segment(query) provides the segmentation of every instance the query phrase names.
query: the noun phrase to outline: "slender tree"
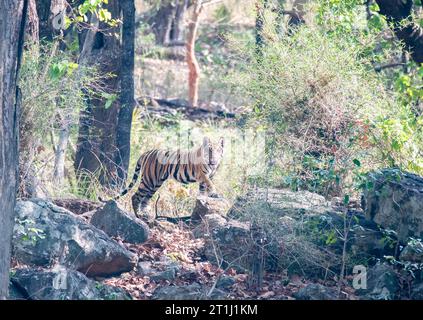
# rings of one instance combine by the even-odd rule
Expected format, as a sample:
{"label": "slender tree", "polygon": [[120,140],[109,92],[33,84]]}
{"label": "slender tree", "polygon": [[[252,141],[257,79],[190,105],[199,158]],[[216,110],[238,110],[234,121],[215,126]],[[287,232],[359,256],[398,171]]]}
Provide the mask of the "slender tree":
{"label": "slender tree", "polygon": [[134,73],[135,51],[135,9],[134,0],[122,0],[121,3],[123,22],[122,31],[122,44],[121,67],[121,79],[120,108],[118,118],[116,138],[117,151],[116,160],[118,177],[121,181],[118,183],[125,182],[129,165],[130,155],[130,143],[132,119],[133,111],[135,103],[134,98]]}
{"label": "slender tree", "polygon": [[192,107],[198,107],[198,98],[199,82],[200,70],[198,62],[195,55],[195,43],[197,35],[200,18],[203,8],[203,0],[196,0],[191,18],[188,25],[188,31],[186,43],[186,60],[188,65],[189,75],[188,84],[189,88],[189,102]]}
{"label": "slender tree", "polygon": [[18,182],[19,140],[18,136],[19,120],[19,111],[21,98],[19,89],[17,85],[18,72],[22,55],[25,32],[26,16],[29,0],[0,0],[0,108],[0,222],[0,299],[6,299],[8,294],[10,259],[11,240],[14,221],[14,211]]}

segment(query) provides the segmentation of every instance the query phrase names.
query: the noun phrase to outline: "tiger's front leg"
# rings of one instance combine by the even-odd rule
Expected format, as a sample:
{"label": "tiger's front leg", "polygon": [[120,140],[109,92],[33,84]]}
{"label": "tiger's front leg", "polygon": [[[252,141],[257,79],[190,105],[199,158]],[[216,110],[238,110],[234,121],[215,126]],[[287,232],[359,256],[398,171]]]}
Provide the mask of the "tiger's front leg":
{"label": "tiger's front leg", "polygon": [[208,196],[214,198],[222,198],[222,196],[218,194],[214,185],[214,184],[209,177],[205,176],[203,177],[202,178],[203,182],[200,182],[199,189],[201,195],[204,195],[206,192]]}

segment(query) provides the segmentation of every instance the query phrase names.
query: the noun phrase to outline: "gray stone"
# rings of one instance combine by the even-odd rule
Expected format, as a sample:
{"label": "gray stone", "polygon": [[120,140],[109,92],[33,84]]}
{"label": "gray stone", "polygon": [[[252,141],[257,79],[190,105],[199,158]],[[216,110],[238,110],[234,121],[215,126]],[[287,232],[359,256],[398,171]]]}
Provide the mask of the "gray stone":
{"label": "gray stone", "polygon": [[398,292],[400,288],[397,274],[391,265],[385,264],[377,264],[369,269],[367,273],[367,289],[359,289],[355,292],[365,300],[391,300],[396,299]]}
{"label": "gray stone", "polygon": [[416,300],[423,300],[423,281],[422,283],[416,284],[412,287],[411,292],[411,299]]}
{"label": "gray stone", "polygon": [[222,275],[218,280],[216,284],[216,288],[223,289],[228,289],[232,287],[236,282],[236,281],[233,277],[225,275]]}
{"label": "gray stone", "polygon": [[302,288],[297,292],[293,295],[296,299],[301,300],[337,300],[338,298],[338,293],[337,289],[324,286],[320,284],[309,284]]}
{"label": "gray stone", "polygon": [[229,210],[230,206],[228,201],[222,198],[214,198],[203,196],[199,196],[196,201],[196,203],[192,213],[191,220],[196,221],[201,220],[205,215],[218,214],[222,216],[226,216],[227,211]]}
{"label": "gray stone", "polygon": [[373,183],[373,187],[364,192],[363,201],[363,205],[365,208],[367,218],[375,222],[383,227],[397,232],[398,239],[405,243],[408,237],[423,238],[423,178],[419,176],[409,173],[400,171],[396,169],[387,169],[369,174],[369,180]]}
{"label": "gray stone", "polygon": [[400,255],[400,260],[405,261],[420,263],[423,263],[423,243],[420,241],[414,240],[410,240],[406,246],[405,246]]}
{"label": "gray stone", "polygon": [[150,276],[153,272],[152,266],[152,262],[148,261],[140,261],[138,263],[136,271],[137,271],[138,275],[143,276]]}
{"label": "gray stone", "polygon": [[251,239],[250,224],[230,219],[226,219],[218,214],[213,214],[204,216],[201,224],[194,229],[194,235],[198,238],[204,238],[205,242],[204,249],[204,254],[209,261],[222,267],[229,265],[240,270],[248,268],[249,264],[249,260],[251,253]]}
{"label": "gray stone", "polygon": [[104,207],[97,210],[91,218],[90,223],[110,236],[115,237],[119,237],[126,242],[138,244],[145,242],[148,238],[149,234],[149,228],[144,222],[120,208],[115,201],[108,201]]}
{"label": "gray stone", "polygon": [[314,215],[323,214],[329,212],[333,212],[333,206],[323,196],[307,191],[299,191],[295,192],[290,190],[284,189],[260,188],[251,190],[243,196],[238,198],[234,205],[228,212],[228,217],[235,218],[241,215],[244,210],[251,210],[251,205],[263,203],[275,212],[282,216],[287,215],[293,217],[297,217],[305,215]]}
{"label": "gray stone", "polygon": [[49,270],[20,269],[16,271],[11,280],[13,284],[27,299],[36,300],[130,300],[131,296],[127,292],[122,289],[106,285],[89,279],[83,274],[74,270],[70,270],[62,266],[58,266]]}
{"label": "gray stone", "polygon": [[207,296],[210,289],[206,288],[202,288],[200,284],[196,283],[192,283],[194,284],[179,286],[166,286],[160,287],[153,292],[152,299],[155,300],[220,300],[224,299],[228,297],[228,295],[225,291],[218,289],[213,290],[210,296]]}
{"label": "gray stone", "polygon": [[117,275],[123,272],[131,271],[135,265],[135,255],[124,248],[102,231],[87,223],[81,218],[62,208],[56,206],[49,202],[38,199],[28,201],[18,201],[16,208],[16,221],[13,234],[12,252],[15,259],[19,262],[29,265],[47,267],[58,262],[71,269],[79,271],[91,277],[96,276],[106,276]]}

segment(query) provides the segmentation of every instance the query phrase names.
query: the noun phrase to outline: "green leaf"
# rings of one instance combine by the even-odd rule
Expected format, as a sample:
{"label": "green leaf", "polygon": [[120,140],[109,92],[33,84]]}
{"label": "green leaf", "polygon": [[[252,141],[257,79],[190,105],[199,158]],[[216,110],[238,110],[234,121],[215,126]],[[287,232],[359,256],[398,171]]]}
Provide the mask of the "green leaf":
{"label": "green leaf", "polygon": [[361,163],[358,159],[354,159],[353,162],[357,167],[361,167]]}

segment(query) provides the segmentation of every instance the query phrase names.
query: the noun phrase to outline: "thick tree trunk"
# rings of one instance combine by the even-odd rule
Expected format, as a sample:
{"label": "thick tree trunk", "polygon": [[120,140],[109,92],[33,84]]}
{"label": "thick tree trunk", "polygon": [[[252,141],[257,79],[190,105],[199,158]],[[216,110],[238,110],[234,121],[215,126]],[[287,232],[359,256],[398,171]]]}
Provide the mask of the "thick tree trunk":
{"label": "thick tree trunk", "polygon": [[[117,99],[107,107],[108,102],[105,97],[93,97],[87,100],[88,105],[86,109],[81,111],[79,134],[74,166],[79,177],[82,178],[84,173],[98,176],[100,183],[105,186],[113,185],[116,181],[117,174],[115,161],[116,151],[116,131],[119,107],[119,99]],[[112,30],[106,34],[92,30],[87,31],[85,35],[81,35],[82,50],[81,54],[84,56],[84,63],[91,65],[96,65],[99,73],[105,75],[114,75],[107,77],[104,81],[104,88],[108,93],[117,94],[119,90],[121,56],[120,41],[112,33],[119,33],[118,27],[116,30]],[[119,1],[115,0],[109,2],[105,7],[112,14],[112,18],[116,19],[120,19],[120,8]],[[100,23],[100,29],[107,29],[108,27]]]}
{"label": "thick tree trunk", "polygon": [[117,149],[116,161],[119,181],[117,183],[121,184],[125,182],[129,165],[130,155],[130,142],[133,110],[135,105],[134,94],[134,73],[135,51],[135,9],[134,0],[122,0],[121,4],[123,21],[122,40],[121,85],[120,101],[121,105],[119,112],[116,137]]}
{"label": "thick tree trunk", "polygon": [[195,44],[199,23],[200,16],[203,8],[202,0],[197,0],[192,15],[191,20],[189,21],[187,38],[186,43],[186,58],[187,62],[189,71],[188,87],[189,102],[192,107],[198,107],[198,96],[199,80],[200,70],[198,62],[195,55]]}
{"label": "thick tree trunk", "polygon": [[[411,15],[413,4],[413,0],[375,0],[380,9],[380,13],[386,16],[388,22],[392,23],[394,31],[399,40],[404,42],[406,50],[410,52],[414,61],[418,63],[423,63],[423,28],[416,22],[412,21]],[[405,19],[406,23],[403,23]]]}
{"label": "thick tree trunk", "polygon": [[58,34],[63,26],[63,21],[59,18],[61,17],[60,13],[66,8],[64,0],[35,0],[36,6],[39,22],[39,38],[49,41],[53,40],[53,37]]}
{"label": "thick tree trunk", "polygon": [[156,39],[156,43],[162,45],[167,45],[178,44],[182,42],[184,27],[184,16],[186,12],[187,8],[189,4],[189,0],[178,0],[174,1],[167,1],[162,5],[154,16],[150,18],[148,22],[151,26],[155,35]]}
{"label": "thick tree trunk", "polygon": [[20,95],[17,85],[17,78],[22,54],[25,31],[25,26],[26,14],[28,6],[28,0],[0,0],[0,121],[0,233],[0,300],[6,299],[8,294],[10,259],[11,238],[14,221],[14,210],[16,198],[18,173],[19,147],[19,139],[18,130]]}

